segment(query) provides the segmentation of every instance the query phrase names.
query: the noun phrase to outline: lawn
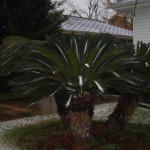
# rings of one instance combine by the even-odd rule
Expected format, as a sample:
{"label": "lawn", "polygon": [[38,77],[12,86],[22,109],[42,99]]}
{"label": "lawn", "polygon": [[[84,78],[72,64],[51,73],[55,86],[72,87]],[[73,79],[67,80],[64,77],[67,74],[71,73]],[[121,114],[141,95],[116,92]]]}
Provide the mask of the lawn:
{"label": "lawn", "polygon": [[[88,142],[88,146],[90,150],[145,150],[149,150],[150,148],[150,109],[138,108],[133,116],[133,117],[129,124],[128,124],[123,132],[118,134],[114,134],[110,133],[107,129],[107,124],[106,122],[101,120],[97,121],[93,121],[92,126],[92,132],[94,139]],[[70,134],[65,134],[62,123],[59,121],[52,120],[54,121],[46,121],[35,125],[25,126],[20,128],[16,128],[6,133],[5,136],[9,142],[14,144],[22,150],[71,150],[72,144],[72,140]]]}

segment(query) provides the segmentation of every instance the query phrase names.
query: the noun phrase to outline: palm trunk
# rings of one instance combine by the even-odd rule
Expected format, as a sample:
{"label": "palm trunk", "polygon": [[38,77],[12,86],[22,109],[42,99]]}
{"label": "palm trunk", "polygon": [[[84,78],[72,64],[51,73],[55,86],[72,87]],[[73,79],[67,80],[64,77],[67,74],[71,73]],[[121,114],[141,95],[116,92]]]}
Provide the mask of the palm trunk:
{"label": "palm trunk", "polygon": [[92,120],[89,115],[88,110],[84,110],[86,111],[76,112],[70,112],[70,127],[73,140],[73,150],[83,150],[87,149],[86,145],[87,139],[88,141],[91,137],[90,128],[91,128],[91,124]]}
{"label": "palm trunk", "polygon": [[119,100],[118,98],[118,103],[113,113],[109,115],[108,120],[108,127],[110,131],[115,132],[119,132],[123,130],[125,126],[128,122],[138,105],[140,100],[139,96],[135,95],[129,95],[131,96],[124,95],[120,95]]}
{"label": "palm trunk", "polygon": [[73,98],[69,108],[70,109],[69,116],[70,128],[73,140],[73,150],[86,150],[88,149],[86,145],[87,141],[92,137],[90,132],[92,119],[93,109],[93,105],[92,96],[88,93],[85,94],[85,95],[77,97],[78,98]]}
{"label": "palm trunk", "polygon": [[70,127],[69,128],[68,114],[68,110],[65,106],[65,104],[66,100],[64,100],[68,98],[67,92],[63,90],[60,91],[55,94],[55,99],[57,107],[57,112],[60,117],[62,122],[63,122],[65,128],[67,131]]}

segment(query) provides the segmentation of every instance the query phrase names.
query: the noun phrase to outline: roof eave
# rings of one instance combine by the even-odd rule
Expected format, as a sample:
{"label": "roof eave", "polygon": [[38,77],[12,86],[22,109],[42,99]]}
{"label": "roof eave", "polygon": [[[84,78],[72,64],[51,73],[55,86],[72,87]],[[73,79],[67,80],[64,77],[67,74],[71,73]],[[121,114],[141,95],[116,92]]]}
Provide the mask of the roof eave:
{"label": "roof eave", "polygon": [[[100,33],[94,32],[90,32],[84,31],[84,32],[73,30],[63,30],[63,33],[67,34],[74,33],[72,34],[83,35],[88,35],[86,34],[90,35],[94,35],[92,34],[97,35],[102,34],[99,32]],[[133,38],[134,37],[125,35],[111,34],[116,37],[116,38],[129,40],[133,40]]]}

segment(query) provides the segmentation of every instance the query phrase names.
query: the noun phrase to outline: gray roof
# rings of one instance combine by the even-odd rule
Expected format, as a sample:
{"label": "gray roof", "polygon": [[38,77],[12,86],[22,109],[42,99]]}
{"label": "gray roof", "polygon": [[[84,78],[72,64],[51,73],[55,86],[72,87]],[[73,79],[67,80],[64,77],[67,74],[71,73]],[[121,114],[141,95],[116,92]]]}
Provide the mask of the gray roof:
{"label": "gray roof", "polygon": [[85,18],[77,17],[72,17],[74,16],[70,17],[66,21],[62,23],[62,29],[65,30],[63,31],[68,33],[73,32],[79,34],[95,34],[104,33],[108,33],[120,38],[132,39],[133,35],[133,31],[122,28],[109,24],[105,22],[94,19]]}

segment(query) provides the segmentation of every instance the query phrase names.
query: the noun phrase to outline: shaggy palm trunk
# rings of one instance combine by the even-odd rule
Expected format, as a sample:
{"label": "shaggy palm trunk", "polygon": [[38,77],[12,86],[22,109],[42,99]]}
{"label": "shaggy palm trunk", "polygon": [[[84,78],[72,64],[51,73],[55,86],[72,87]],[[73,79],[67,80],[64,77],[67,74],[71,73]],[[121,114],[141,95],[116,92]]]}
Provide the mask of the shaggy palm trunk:
{"label": "shaggy palm trunk", "polygon": [[120,95],[119,100],[118,98],[118,103],[113,113],[109,115],[108,120],[108,127],[110,131],[115,132],[119,132],[123,130],[125,126],[128,122],[138,105],[140,100],[139,96],[135,95],[128,95],[130,96],[124,95]]}
{"label": "shaggy palm trunk", "polygon": [[65,129],[68,130],[69,128],[68,114],[68,110],[65,106],[66,100],[64,99],[68,99],[68,95],[66,91],[62,90],[58,92],[55,94],[55,99],[57,107],[57,112],[60,117],[62,122],[63,122]]}
{"label": "shaggy palm trunk", "polygon": [[91,94],[87,93],[82,96],[78,96],[78,97],[72,99],[69,109],[70,110],[69,115],[70,128],[73,140],[73,150],[87,150],[86,144],[88,140],[92,137],[90,132],[92,119],[93,109],[93,103]]}

